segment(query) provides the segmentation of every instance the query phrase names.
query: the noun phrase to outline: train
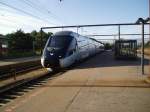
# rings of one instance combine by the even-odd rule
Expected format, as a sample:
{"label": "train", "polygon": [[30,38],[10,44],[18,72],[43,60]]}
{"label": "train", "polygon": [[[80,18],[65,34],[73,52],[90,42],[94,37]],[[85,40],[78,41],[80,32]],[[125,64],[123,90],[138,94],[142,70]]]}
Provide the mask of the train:
{"label": "train", "polygon": [[102,51],[104,51],[104,45],[103,43],[96,40],[96,39],[85,36],[83,36],[75,32],[71,31],[61,31],[57,32],[48,38],[48,39],[45,45],[41,59],[41,63],[43,67],[48,69],[49,70],[55,70],[59,68],[65,68],[70,66],[77,61],[78,61],[82,60],[86,58]]}

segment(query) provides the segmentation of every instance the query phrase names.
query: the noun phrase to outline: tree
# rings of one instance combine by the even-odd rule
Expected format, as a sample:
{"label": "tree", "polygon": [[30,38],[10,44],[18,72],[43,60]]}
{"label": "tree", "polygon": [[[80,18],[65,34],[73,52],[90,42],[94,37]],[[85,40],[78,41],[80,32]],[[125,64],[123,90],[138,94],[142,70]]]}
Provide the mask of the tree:
{"label": "tree", "polygon": [[41,41],[43,46],[44,46],[46,42],[50,35],[51,37],[52,33],[48,32],[49,33],[43,32],[42,33],[42,42],[41,39],[41,32],[36,32],[38,31],[34,30],[30,33],[24,33],[24,31],[22,31],[21,29],[13,33],[9,34],[6,35],[6,36],[8,39],[8,45],[10,50],[33,50],[33,48],[35,48],[34,50],[39,50],[44,48],[41,48]]}
{"label": "tree", "polygon": [[[41,32],[40,31],[38,32],[34,30],[34,31],[33,31],[30,34],[34,40],[35,43],[35,47],[36,49],[41,49],[41,42],[43,46],[44,46],[48,38],[49,38],[52,34],[51,32],[48,32],[48,33],[44,32],[44,31],[42,32],[42,37],[41,37]],[[41,38],[42,38],[42,39]],[[42,49],[43,49],[43,48]]]}
{"label": "tree", "polygon": [[31,37],[29,33],[24,33],[21,29],[13,33],[5,35],[8,37],[8,41],[9,49],[12,50],[31,50],[33,47],[33,40],[32,35]]}
{"label": "tree", "polygon": [[110,43],[106,43],[105,46],[106,51],[107,50],[112,49],[112,45]]}

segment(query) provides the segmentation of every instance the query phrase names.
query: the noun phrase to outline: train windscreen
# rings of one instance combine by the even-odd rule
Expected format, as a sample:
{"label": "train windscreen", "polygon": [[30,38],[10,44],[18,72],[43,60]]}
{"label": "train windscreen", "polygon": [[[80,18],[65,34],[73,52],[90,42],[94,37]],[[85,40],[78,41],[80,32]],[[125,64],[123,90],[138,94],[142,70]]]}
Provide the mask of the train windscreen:
{"label": "train windscreen", "polygon": [[69,44],[72,39],[72,37],[70,36],[54,36],[52,37],[51,37],[50,41],[49,39],[48,47],[59,48],[66,48]]}

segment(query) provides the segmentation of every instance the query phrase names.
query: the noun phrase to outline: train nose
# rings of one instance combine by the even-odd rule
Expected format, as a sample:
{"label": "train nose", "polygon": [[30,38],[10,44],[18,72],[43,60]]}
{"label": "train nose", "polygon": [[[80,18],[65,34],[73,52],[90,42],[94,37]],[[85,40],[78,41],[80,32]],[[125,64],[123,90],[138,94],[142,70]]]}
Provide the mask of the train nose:
{"label": "train nose", "polygon": [[41,59],[42,66],[46,68],[54,68],[59,67],[59,59],[54,57],[47,57],[49,58],[45,58]]}

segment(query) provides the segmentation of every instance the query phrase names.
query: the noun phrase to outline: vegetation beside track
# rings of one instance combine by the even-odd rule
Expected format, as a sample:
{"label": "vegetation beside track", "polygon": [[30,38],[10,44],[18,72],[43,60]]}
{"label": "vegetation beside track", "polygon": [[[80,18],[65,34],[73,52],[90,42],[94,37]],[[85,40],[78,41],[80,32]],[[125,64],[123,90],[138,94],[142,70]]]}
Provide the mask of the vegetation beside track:
{"label": "vegetation beside track", "polygon": [[43,32],[42,33],[42,39],[41,36],[41,32],[39,31],[40,32],[35,31],[35,30],[30,33],[26,33],[20,29],[20,30],[17,31],[9,34],[4,35],[0,35],[4,38],[0,38],[0,57],[1,59],[8,58],[15,58],[22,57],[33,56],[40,55],[41,52],[40,52],[43,47],[41,47],[41,45],[44,46],[46,42],[50,35],[51,37],[52,33],[48,32],[49,33]]}

